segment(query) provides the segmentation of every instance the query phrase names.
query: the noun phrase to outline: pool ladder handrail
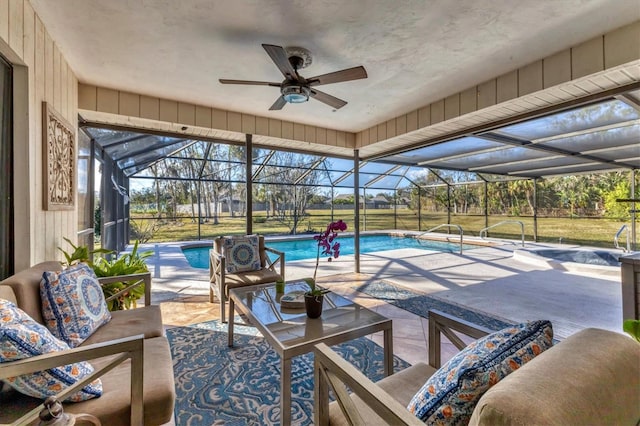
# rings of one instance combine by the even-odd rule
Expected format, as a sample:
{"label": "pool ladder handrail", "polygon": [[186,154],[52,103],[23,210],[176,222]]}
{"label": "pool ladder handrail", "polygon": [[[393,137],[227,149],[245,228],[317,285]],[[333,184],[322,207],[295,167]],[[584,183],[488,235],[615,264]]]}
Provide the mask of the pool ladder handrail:
{"label": "pool ladder handrail", "polygon": [[416,238],[419,242],[419,237],[423,235],[444,227],[451,228],[457,228],[459,232],[460,240],[460,254],[464,253],[463,252],[463,236],[464,232],[461,226],[460,225],[450,224],[442,224],[435,227],[421,233],[416,236]]}
{"label": "pool ladder handrail", "polygon": [[[616,249],[620,249],[624,252],[630,252],[631,250],[630,246],[631,234],[629,227],[625,223],[617,232],[614,237],[614,245]],[[624,247],[620,247],[619,242],[619,238],[622,233],[625,229],[626,231],[626,246],[627,244],[626,250]]]}
{"label": "pool ladder handrail", "polygon": [[519,224],[521,229],[521,241],[522,247],[525,247],[525,243],[524,224],[522,221],[509,220],[505,220],[488,227],[483,228],[479,233],[479,237],[482,239],[485,239],[488,230],[501,225],[506,224]]}

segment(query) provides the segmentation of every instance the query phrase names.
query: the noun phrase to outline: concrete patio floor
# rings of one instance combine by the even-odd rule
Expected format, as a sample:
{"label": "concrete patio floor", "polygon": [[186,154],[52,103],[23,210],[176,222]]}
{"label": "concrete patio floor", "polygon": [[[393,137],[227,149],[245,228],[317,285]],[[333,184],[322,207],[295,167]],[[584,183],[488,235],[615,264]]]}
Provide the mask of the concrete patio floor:
{"label": "concrete patio floor", "polygon": [[[360,274],[354,273],[353,256],[342,256],[330,263],[322,260],[318,271],[319,281],[333,291],[394,319],[394,354],[411,363],[427,360],[427,332],[428,320],[354,290],[361,283],[382,279],[417,292],[439,297],[461,305],[515,322],[539,319],[551,319],[556,339],[562,339],[584,328],[593,327],[622,332],[622,318],[620,278],[614,269],[605,274],[585,269],[571,272],[551,268],[545,262],[533,263],[513,258],[514,250],[521,247],[513,242],[507,242],[500,245],[465,250],[463,254],[440,253],[417,249],[405,249],[361,254]],[[141,248],[154,250],[154,256],[147,260],[153,275],[152,303],[161,305],[166,326],[178,326],[219,318],[219,303],[208,303],[208,270],[192,268],[182,254],[181,247],[189,242],[148,245]],[[315,260],[286,262],[286,279],[290,280],[312,276]],[[558,247],[557,245],[527,243],[525,248]],[[372,339],[380,344],[383,337],[374,335]],[[452,355],[454,349],[445,348],[445,360],[447,352]]]}

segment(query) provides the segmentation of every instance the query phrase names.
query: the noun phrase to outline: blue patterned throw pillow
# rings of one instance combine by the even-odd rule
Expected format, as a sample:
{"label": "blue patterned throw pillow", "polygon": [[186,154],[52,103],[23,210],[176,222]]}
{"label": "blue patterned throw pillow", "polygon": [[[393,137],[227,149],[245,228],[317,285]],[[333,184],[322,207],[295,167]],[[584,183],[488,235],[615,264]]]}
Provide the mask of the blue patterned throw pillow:
{"label": "blue patterned throw pillow", "polygon": [[407,408],[419,418],[429,424],[444,424],[448,425],[467,424],[479,399],[489,388],[539,354],[552,346],[553,334],[551,323],[546,319],[512,326],[486,336],[473,342],[453,357],[431,376],[410,402]]}
{"label": "blue patterned throw pillow", "polygon": [[[52,335],[47,328],[35,321],[11,302],[0,298],[0,363],[13,361],[68,349],[69,346]],[[66,388],[83,379],[94,371],[92,366],[87,362],[80,362],[42,371],[4,379],[10,386],[23,394],[42,399],[56,395]],[[102,396],[102,382],[98,378],[69,397],[65,401],[76,402]]]}
{"label": "blue patterned throw pillow", "polygon": [[89,337],[95,330],[112,319],[108,309],[103,292],[94,272],[88,265],[81,263],[62,271],[44,272],[40,285],[40,291],[42,303],[42,312],[45,324],[52,334],[67,343],[72,347],[76,347]]}
{"label": "blue patterned throw pillow", "polygon": [[226,260],[226,272],[230,273],[254,271],[259,270],[261,267],[259,252],[259,235],[248,235],[244,236],[223,237],[222,242],[223,254]]}

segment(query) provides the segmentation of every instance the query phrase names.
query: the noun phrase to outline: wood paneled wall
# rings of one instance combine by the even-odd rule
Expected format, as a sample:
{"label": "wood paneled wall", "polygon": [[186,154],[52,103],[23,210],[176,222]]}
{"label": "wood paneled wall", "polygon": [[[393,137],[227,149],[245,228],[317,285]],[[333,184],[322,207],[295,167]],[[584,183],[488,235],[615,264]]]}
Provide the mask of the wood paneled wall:
{"label": "wood paneled wall", "polygon": [[[195,126],[202,129],[213,129],[241,134],[249,133],[254,135],[341,147],[353,148],[355,141],[355,133],[341,131],[237,112],[218,109],[200,105],[153,97],[80,83],[79,90],[78,108],[82,110],[95,111],[176,124],[187,126]],[[195,130],[193,134],[207,135]],[[148,122],[147,126],[152,126],[153,122]],[[157,130],[163,130],[159,126]]]}
{"label": "wood paneled wall", "polygon": [[69,248],[62,237],[76,241],[77,225],[77,211],[43,211],[43,155],[42,126],[42,102],[46,101],[69,122],[77,125],[77,79],[28,0],[0,0],[0,52],[14,64],[14,104],[25,104],[26,114],[15,114],[14,131],[15,230],[15,269],[20,270],[40,261],[60,259],[61,255],[56,247]]}

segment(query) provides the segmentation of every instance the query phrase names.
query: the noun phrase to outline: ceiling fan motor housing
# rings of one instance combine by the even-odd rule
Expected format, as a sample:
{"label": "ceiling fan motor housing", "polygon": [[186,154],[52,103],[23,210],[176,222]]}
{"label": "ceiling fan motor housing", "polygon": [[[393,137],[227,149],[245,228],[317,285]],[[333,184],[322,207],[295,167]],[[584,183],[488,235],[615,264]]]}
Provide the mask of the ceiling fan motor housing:
{"label": "ceiling fan motor housing", "polygon": [[282,84],[281,89],[281,93],[284,99],[289,103],[302,103],[308,101],[310,94],[310,88],[296,81],[290,80],[285,80]]}

